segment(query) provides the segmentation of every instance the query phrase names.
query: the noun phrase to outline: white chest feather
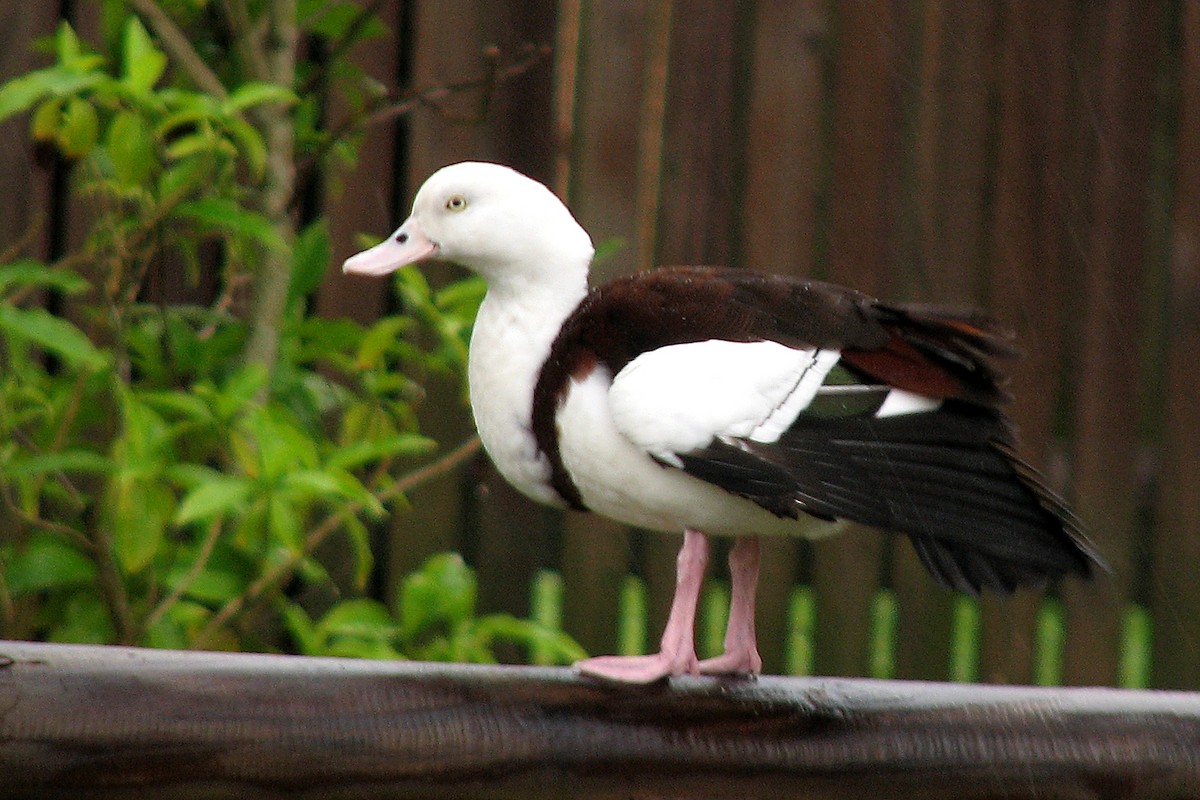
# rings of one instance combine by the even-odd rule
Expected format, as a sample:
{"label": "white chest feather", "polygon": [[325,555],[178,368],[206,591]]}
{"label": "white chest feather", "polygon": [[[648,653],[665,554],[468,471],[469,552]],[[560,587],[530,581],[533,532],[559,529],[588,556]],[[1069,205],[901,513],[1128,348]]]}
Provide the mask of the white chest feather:
{"label": "white chest feather", "polygon": [[546,456],[538,450],[531,428],[531,412],[534,387],[561,322],[580,298],[562,294],[551,298],[530,294],[512,295],[489,293],[480,309],[472,335],[468,367],[471,403],[479,435],[486,450],[500,473],[520,491],[538,501],[554,505],[563,504],[549,484],[550,466]]}

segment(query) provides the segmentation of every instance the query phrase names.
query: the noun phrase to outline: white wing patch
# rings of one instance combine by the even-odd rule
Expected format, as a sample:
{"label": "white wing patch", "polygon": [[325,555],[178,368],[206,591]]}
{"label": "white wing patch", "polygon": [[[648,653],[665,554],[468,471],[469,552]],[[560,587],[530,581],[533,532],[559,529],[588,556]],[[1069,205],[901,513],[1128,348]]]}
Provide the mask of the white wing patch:
{"label": "white wing patch", "polygon": [[875,416],[880,418],[932,411],[937,409],[941,403],[940,399],[896,388],[892,388],[888,393],[879,409],[875,412]]}
{"label": "white wing patch", "polygon": [[609,406],[617,429],[637,445],[660,460],[679,465],[678,453],[686,453],[706,446],[716,437],[743,438],[765,443],[777,441],[813,399],[840,355],[837,350],[793,348],[773,341],[739,342],[711,340],[702,342],[667,346],[638,356],[615,376],[609,394]]}

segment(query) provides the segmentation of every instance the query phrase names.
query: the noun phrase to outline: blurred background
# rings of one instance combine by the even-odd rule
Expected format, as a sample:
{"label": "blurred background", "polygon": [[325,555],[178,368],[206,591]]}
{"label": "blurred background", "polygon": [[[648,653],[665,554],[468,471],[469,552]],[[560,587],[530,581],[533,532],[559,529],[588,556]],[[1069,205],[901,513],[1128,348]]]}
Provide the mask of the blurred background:
{"label": "blurred background", "polygon": [[[1010,368],[1022,453],[1064,491],[1113,569],[1112,574],[1006,598],[963,599],[934,585],[905,540],[862,528],[820,543],[766,541],[758,633],[767,671],[910,678],[1200,688],[1200,207],[1200,3],[1195,0],[765,0],[731,3],[720,0],[378,0],[363,4],[387,29],[346,54],[359,70],[412,102],[368,129],[354,164],[298,182],[298,214],[327,219],[332,243],[328,271],[310,296],[310,314],[368,323],[401,307],[391,284],[342,276],[336,266],[364,244],[361,233],[382,237],[404,219],[415,188],[438,166],[466,159],[500,160],[545,182],[564,198],[602,250],[594,281],[661,264],[717,264],[836,281],[888,299],[985,306],[1012,328],[1025,357]],[[367,592],[388,601],[401,579],[434,553],[456,549],[477,572],[480,610],[552,616],[591,653],[653,646],[672,593],[677,537],[629,531],[597,518],[544,510],[517,496],[478,454],[468,465],[418,489],[375,532],[376,560]],[[20,239],[36,214],[47,220],[29,249],[48,260],[67,248],[85,210],[68,198],[64,162],[35,158],[22,123],[0,126],[0,245]],[[82,38],[101,36],[100,6],[80,1],[9,10],[0,37],[0,80],[47,61],[28,45],[68,18]],[[418,410],[421,430],[448,450],[473,434],[459,379],[430,375]],[[700,623],[706,647],[720,642],[725,587],[719,557]],[[204,278],[187,282],[165,270],[144,292],[205,298]],[[329,58],[329,44],[311,32],[299,44],[305,58]],[[461,276],[451,267],[425,270],[435,288]],[[332,95],[322,114],[342,113]]]}

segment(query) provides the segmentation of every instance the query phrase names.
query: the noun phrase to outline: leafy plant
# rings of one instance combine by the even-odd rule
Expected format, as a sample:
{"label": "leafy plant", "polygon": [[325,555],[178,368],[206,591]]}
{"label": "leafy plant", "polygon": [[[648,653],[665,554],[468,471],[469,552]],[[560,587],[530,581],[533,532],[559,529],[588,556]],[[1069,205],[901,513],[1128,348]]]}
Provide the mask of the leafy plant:
{"label": "leafy plant", "polygon": [[394,609],[371,599],[350,599],[338,603],[316,622],[296,603],[285,605],[285,621],[301,652],[310,655],[327,655],[378,658],[410,658],[428,661],[466,661],[484,663],[494,662],[494,646],[502,641],[546,654],[552,662],[571,662],[586,655],[580,647],[562,632],[506,614],[475,615],[476,582],[474,573],[457,554],[442,554],[431,557],[421,568],[405,579]]}
{"label": "leafy plant", "polygon": [[[333,582],[314,550],[331,535],[343,538],[353,556],[353,580],[335,591],[360,593],[373,567],[367,525],[431,470],[412,466],[436,447],[416,427],[421,377],[432,371],[459,373],[481,286],[469,280],[434,291],[415,271],[398,279],[404,311],[366,326],[307,315],[307,302],[331,261],[330,237],[324,220],[298,218],[295,187],[302,169],[352,163],[364,124],[395,101],[343,58],[357,42],[384,31],[370,11],[349,2],[278,3],[246,6],[134,1],[105,0],[105,45],[94,51],[64,22],[49,45],[55,62],[0,86],[0,121],[27,112],[31,139],[70,167],[72,193],[90,212],[81,244],[51,263],[27,257],[20,241],[0,255],[0,636],[182,647],[262,648],[276,645],[253,624],[254,612],[286,609],[285,620],[304,650],[356,649],[299,634],[299,609],[286,601],[290,587]],[[489,638],[535,636],[525,622],[464,616],[461,608],[449,620],[453,653],[484,658]],[[383,619],[373,601],[350,598],[330,610],[313,629],[327,638],[348,620]],[[197,302],[152,302],[147,282],[154,275],[173,275]],[[325,39],[331,56],[321,66],[294,62],[299,34]],[[320,112],[333,92],[341,94],[351,116],[331,129]],[[398,648],[378,653],[433,654],[409,635],[402,601]],[[459,590],[429,577],[411,579],[451,594]],[[474,451],[469,443],[441,463],[446,467]],[[200,291],[201,276],[218,276],[215,291]],[[291,59],[268,54],[268,44],[291,49]]]}

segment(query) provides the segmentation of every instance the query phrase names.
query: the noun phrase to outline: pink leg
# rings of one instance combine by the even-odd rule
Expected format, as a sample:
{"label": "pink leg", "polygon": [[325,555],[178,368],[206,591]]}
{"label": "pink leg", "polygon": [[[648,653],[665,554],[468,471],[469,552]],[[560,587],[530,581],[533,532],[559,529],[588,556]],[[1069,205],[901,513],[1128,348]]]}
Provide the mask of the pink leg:
{"label": "pink leg", "polygon": [[699,665],[699,671],[703,674],[757,674],[761,671],[762,661],[757,651],[755,627],[755,597],[759,571],[760,549],[757,537],[744,537],[738,539],[728,556],[731,576],[731,604],[725,640],[725,652],[720,656],[702,661]]}
{"label": "pink leg", "polygon": [[574,665],[583,674],[611,681],[638,684],[650,683],[669,676],[698,673],[698,662],[694,647],[694,628],[697,604],[707,565],[709,549],[707,537],[698,531],[687,530],[677,561],[677,585],[667,624],[662,637],[659,653],[645,656],[605,656],[589,658]]}

